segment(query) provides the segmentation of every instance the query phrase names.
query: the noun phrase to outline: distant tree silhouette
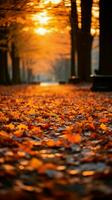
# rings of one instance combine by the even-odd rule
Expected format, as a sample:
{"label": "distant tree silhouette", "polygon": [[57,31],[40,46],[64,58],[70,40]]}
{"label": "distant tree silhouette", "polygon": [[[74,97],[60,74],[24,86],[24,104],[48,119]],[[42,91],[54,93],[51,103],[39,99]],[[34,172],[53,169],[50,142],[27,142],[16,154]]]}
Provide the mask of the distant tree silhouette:
{"label": "distant tree silhouette", "polygon": [[10,82],[9,74],[8,69],[8,46],[7,39],[8,31],[7,27],[3,26],[1,26],[0,29],[0,84],[9,84]]}
{"label": "distant tree silhouette", "polygon": [[52,67],[51,72],[54,76],[56,81],[63,82],[68,82],[69,77],[70,73],[70,60],[66,58],[62,58],[64,57],[57,59],[56,59]]}
{"label": "distant tree silhouette", "polygon": [[100,51],[99,68],[99,73],[103,75],[112,75],[112,0],[100,0]]}
{"label": "distant tree silhouette", "polygon": [[32,68],[27,68],[27,83],[32,83],[33,81],[33,73]]}
{"label": "distant tree silhouette", "polygon": [[17,84],[21,83],[20,72],[20,58],[18,54],[17,53],[16,45],[13,41],[11,47],[11,52],[12,66],[12,82],[13,84]]}

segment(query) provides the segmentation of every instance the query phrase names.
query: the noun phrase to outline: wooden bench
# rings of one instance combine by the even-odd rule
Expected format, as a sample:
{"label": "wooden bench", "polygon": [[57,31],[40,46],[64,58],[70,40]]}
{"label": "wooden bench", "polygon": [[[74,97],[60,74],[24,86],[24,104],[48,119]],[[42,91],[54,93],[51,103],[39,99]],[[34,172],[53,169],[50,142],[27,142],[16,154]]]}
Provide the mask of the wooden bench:
{"label": "wooden bench", "polygon": [[91,75],[92,80],[93,84],[91,88],[92,91],[112,91],[112,75]]}

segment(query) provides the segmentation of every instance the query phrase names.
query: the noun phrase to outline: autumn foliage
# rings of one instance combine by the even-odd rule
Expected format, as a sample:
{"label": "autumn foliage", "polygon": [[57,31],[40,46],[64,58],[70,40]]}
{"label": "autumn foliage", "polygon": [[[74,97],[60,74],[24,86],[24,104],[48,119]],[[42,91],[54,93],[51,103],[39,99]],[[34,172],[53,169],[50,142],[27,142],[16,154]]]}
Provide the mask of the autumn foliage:
{"label": "autumn foliage", "polygon": [[[85,90],[78,87],[66,86],[45,87],[37,86],[15,86],[13,87],[1,87],[0,90],[0,192],[0,199],[6,199],[7,195],[8,195],[14,200],[18,197],[14,194],[17,192],[19,199],[23,198],[27,200],[33,191],[35,195],[35,199],[55,199],[59,198],[66,199],[77,199],[77,195],[81,195],[81,197],[91,195],[94,190],[98,195],[102,195],[110,197],[112,194],[110,186],[110,178],[112,174],[111,166],[112,164],[112,142],[111,138],[112,130],[112,104],[111,93],[94,93],[89,91],[89,89]],[[5,193],[1,193],[4,189]]]}

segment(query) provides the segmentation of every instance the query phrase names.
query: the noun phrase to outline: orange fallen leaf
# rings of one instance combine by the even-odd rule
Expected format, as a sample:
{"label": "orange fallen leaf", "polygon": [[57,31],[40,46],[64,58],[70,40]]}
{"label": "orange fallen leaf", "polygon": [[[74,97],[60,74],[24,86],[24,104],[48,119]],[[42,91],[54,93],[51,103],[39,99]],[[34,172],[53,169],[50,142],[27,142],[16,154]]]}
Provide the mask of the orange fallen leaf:
{"label": "orange fallen leaf", "polygon": [[69,142],[74,143],[80,143],[81,141],[81,135],[77,133],[78,134],[68,134],[66,138]]}
{"label": "orange fallen leaf", "polygon": [[2,165],[6,172],[7,173],[11,175],[14,175],[15,174],[15,170],[13,166],[9,164],[4,164]]}
{"label": "orange fallen leaf", "polygon": [[44,163],[40,160],[36,158],[32,158],[29,162],[28,166],[34,169],[39,169],[43,164]]}
{"label": "orange fallen leaf", "polygon": [[104,123],[108,122],[108,118],[101,118],[99,121],[99,122]]}
{"label": "orange fallen leaf", "polygon": [[101,123],[100,128],[105,131],[109,128],[103,123]]}
{"label": "orange fallen leaf", "polygon": [[55,164],[51,163],[45,163],[45,164],[41,166],[42,167],[38,170],[39,172],[40,173],[44,173],[48,170],[55,170],[57,166]]}
{"label": "orange fallen leaf", "polygon": [[56,146],[55,145],[55,141],[51,139],[50,139],[45,143],[50,147]]}
{"label": "orange fallen leaf", "polygon": [[15,132],[14,130],[14,135],[17,137],[21,137],[23,135],[23,131],[17,130]]}
{"label": "orange fallen leaf", "polygon": [[7,140],[11,138],[9,134],[8,133],[4,131],[0,131],[0,139],[6,139]]}

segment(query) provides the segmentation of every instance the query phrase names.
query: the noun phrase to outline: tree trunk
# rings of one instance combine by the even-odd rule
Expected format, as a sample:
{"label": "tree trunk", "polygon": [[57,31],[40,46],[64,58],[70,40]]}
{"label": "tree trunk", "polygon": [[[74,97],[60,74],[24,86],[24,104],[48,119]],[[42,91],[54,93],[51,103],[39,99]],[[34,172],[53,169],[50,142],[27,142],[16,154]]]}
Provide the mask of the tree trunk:
{"label": "tree trunk", "polygon": [[22,83],[26,83],[27,81],[27,77],[25,76],[27,76],[25,64],[25,60],[23,58],[22,63],[21,76],[21,81]]}
{"label": "tree trunk", "polygon": [[20,58],[21,57],[17,56],[16,52],[16,48],[14,43],[12,43],[12,49],[11,53],[12,63],[12,83],[15,84],[20,84],[21,83],[20,74]]}
{"label": "tree trunk", "polygon": [[100,0],[100,51],[99,68],[99,73],[102,75],[112,75],[112,0]]}
{"label": "tree trunk", "polygon": [[78,40],[77,44],[78,58],[78,75],[81,81],[90,81],[91,67],[91,53],[92,43],[92,39],[93,39],[91,35],[87,33],[85,33],[81,31],[79,31],[77,35],[77,42]]}
{"label": "tree trunk", "polygon": [[77,42],[78,60],[78,75],[81,81],[90,81],[91,67],[91,54],[92,40],[93,38],[90,33],[91,27],[91,16],[92,4],[93,0],[81,0],[81,28],[78,32],[77,35]]}
{"label": "tree trunk", "polygon": [[8,31],[7,27],[0,27],[0,38],[1,42],[0,49],[0,84],[9,84],[10,82],[9,74],[8,69],[8,46],[7,41]]}
{"label": "tree trunk", "polygon": [[27,82],[30,83],[33,81],[33,76],[32,69],[30,68],[26,69],[28,70],[27,74],[28,74]]}
{"label": "tree trunk", "polygon": [[71,28],[70,37],[71,35],[71,77],[75,76],[76,74],[76,64],[75,60],[76,44],[76,35],[78,27],[77,11],[76,4],[76,0],[71,0],[71,14],[70,18]]}
{"label": "tree trunk", "polygon": [[8,54],[7,50],[4,50],[0,49],[0,84],[10,84],[10,81],[8,69],[8,61],[7,52]]}
{"label": "tree trunk", "polygon": [[6,79],[5,66],[5,61],[6,57],[5,59],[6,54],[5,56],[5,50],[4,52],[1,48],[0,51],[0,84],[6,84]]}

